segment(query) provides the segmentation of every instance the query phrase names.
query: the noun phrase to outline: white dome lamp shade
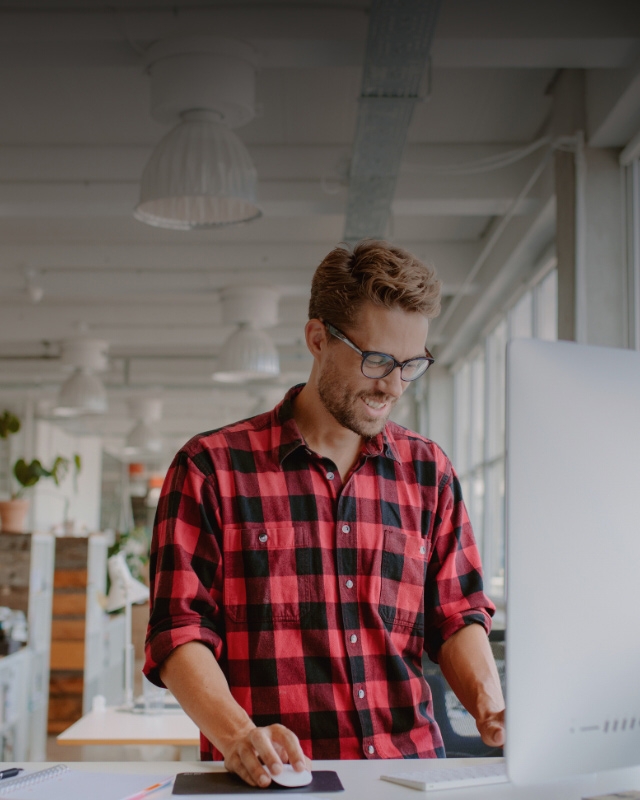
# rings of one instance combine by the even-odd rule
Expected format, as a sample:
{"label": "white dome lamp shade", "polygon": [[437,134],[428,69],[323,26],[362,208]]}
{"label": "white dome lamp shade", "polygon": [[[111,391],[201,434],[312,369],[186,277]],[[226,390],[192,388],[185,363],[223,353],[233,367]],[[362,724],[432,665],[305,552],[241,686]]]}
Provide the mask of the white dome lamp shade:
{"label": "white dome lamp shade", "polygon": [[159,424],[162,416],[162,401],[157,398],[132,398],[129,403],[132,414],[136,421],[126,438],[124,449],[126,455],[142,456],[160,454],[163,448],[163,439]]}
{"label": "white dome lamp shade", "polygon": [[243,383],[251,381],[271,378],[279,374],[280,370],[278,351],[272,339],[263,329],[277,324],[279,294],[277,290],[269,287],[235,285],[224,288],[221,293],[222,318],[223,324],[236,326],[234,331],[221,346],[215,371],[212,376],[214,380],[224,383]]}
{"label": "white dome lamp shade", "polygon": [[135,218],[152,226],[177,230],[188,230],[223,226],[252,220],[262,216],[256,202],[257,173],[246,148],[238,136],[223,123],[214,111],[194,110],[183,113],[181,122],[156,146],[144,170],[141,183],[140,201],[134,212]]}
{"label": "white dome lamp shade", "polygon": [[144,420],[138,420],[127,436],[124,450],[127,455],[146,454],[158,454],[162,451],[163,443],[162,437],[156,426],[151,425]]}
{"label": "white dome lamp shade", "polygon": [[223,226],[250,221],[262,216],[256,200],[257,174],[246,147],[232,129],[248,123],[255,114],[255,53],[247,43],[211,36],[193,36],[157,41],[148,51],[148,68],[151,90],[151,115],[159,121],[178,123],[156,146],[144,170],[141,183],[140,201],[134,212],[134,218],[153,226],[177,230],[188,230]]}
{"label": "white dome lamp shade", "polygon": [[106,413],[108,407],[106,390],[101,380],[89,371],[78,367],[73,373],[61,386],[56,405],[53,410],[53,414],[58,417],[70,417],[86,415],[97,415]]}
{"label": "white dome lamp shade", "polygon": [[216,369],[212,376],[216,381],[224,383],[244,383],[249,381],[270,378],[278,375],[280,371],[278,351],[274,343],[266,332],[255,327],[249,323],[240,323],[238,329],[226,340],[222,346]]}
{"label": "white dome lamp shade", "polygon": [[108,404],[106,390],[102,382],[95,373],[106,370],[108,343],[102,340],[79,338],[62,341],[62,364],[73,367],[73,372],[61,386],[53,413],[56,417],[71,417],[102,414],[106,413]]}

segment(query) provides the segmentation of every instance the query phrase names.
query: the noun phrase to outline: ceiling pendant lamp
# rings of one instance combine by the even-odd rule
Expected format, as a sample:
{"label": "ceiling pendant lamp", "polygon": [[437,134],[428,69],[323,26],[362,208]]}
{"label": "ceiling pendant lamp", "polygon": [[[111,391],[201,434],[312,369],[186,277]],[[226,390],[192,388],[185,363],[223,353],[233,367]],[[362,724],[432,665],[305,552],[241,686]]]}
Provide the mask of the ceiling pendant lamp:
{"label": "ceiling pendant lamp", "polygon": [[136,218],[153,226],[178,230],[189,230],[249,221],[262,215],[256,201],[257,173],[246,148],[237,135],[223,123],[215,112],[203,110],[184,111],[181,121],[155,148],[144,170],[141,183],[140,202],[133,213]]}
{"label": "ceiling pendant lamp", "polygon": [[74,367],[71,376],[61,385],[53,412],[53,416],[66,418],[106,413],[108,404],[106,390],[102,382],[95,373],[103,371],[107,368],[107,341],[79,338],[62,341],[62,363]]}
{"label": "ceiling pendant lamp", "polygon": [[280,370],[278,352],[272,340],[266,332],[248,323],[241,323],[238,328],[223,344],[214,375],[215,380],[225,383],[237,383],[268,378],[278,375]]}
{"label": "ceiling pendant lamp", "polygon": [[131,414],[136,421],[126,438],[124,449],[125,455],[134,455],[138,457],[151,456],[160,454],[163,448],[163,441],[159,423],[162,417],[162,401],[157,398],[140,397],[131,399],[129,403]]}
{"label": "ceiling pendant lamp", "polygon": [[224,226],[249,221],[262,216],[256,198],[257,174],[247,149],[232,129],[245,124],[253,118],[255,111],[255,53],[246,43],[215,37],[189,37],[158,42],[148,50],[148,69],[151,81],[152,116],[160,121],[178,123],[155,147],[142,174],[140,200],[134,212],[134,218],[153,226],[177,230],[189,230]]}
{"label": "ceiling pendant lamp", "polygon": [[105,387],[97,376],[86,370],[79,368],[61,385],[56,405],[53,412],[56,417],[69,417],[98,414],[104,414],[107,410],[107,399]]}
{"label": "ceiling pendant lamp", "polygon": [[223,289],[221,297],[223,321],[236,327],[220,348],[213,379],[223,383],[244,383],[250,381],[272,378],[278,375],[280,371],[279,357],[277,349],[271,338],[263,328],[276,325],[279,294],[274,289],[255,287],[240,287],[236,286]]}

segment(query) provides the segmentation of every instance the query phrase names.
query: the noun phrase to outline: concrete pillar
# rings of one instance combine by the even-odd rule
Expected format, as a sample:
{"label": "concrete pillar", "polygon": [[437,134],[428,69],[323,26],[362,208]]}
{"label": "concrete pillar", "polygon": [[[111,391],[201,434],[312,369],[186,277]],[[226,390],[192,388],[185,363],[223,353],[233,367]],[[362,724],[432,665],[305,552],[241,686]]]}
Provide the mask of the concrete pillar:
{"label": "concrete pillar", "polygon": [[624,249],[623,176],[618,163],[617,150],[592,148],[584,144],[584,76],[582,71],[566,71],[559,78],[554,89],[554,112],[551,127],[552,135],[565,141],[555,153],[556,213],[556,234],[558,277],[558,335],[561,339],[602,346],[625,347],[628,342],[627,268]]}

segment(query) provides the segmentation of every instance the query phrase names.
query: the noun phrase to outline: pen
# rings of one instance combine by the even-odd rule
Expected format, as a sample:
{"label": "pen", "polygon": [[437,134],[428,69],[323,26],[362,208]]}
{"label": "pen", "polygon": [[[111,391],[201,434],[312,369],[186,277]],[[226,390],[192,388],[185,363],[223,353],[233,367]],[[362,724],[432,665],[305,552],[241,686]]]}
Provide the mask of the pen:
{"label": "pen", "polygon": [[149,794],[156,791],[166,787],[170,785],[173,781],[173,776],[168,779],[161,782],[156,783],[125,799],[128,800],[140,800],[145,797]]}
{"label": "pen", "polygon": [[0,779],[9,778],[17,776],[20,772],[25,771],[21,768],[11,768],[0,771]]}

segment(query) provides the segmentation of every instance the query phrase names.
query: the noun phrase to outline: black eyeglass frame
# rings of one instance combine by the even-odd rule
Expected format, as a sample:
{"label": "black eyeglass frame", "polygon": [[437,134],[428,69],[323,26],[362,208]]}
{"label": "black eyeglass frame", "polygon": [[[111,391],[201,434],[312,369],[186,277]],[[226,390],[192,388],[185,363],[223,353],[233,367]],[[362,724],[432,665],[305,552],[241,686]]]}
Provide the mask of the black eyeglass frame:
{"label": "black eyeglass frame", "polygon": [[[348,345],[350,347],[362,357],[361,366],[361,371],[364,376],[373,380],[387,377],[396,367],[400,367],[400,375],[402,380],[406,382],[411,382],[423,376],[435,360],[429,350],[425,347],[425,357],[416,357],[409,359],[404,362],[400,362],[391,355],[377,351],[363,351],[359,348],[341,331],[329,322],[323,321],[323,323],[331,335]],[[374,376],[365,374],[365,361],[370,356],[381,356],[389,360],[389,369],[382,374]],[[427,367],[413,378],[406,378],[402,375],[405,366],[416,361],[427,361]]]}

